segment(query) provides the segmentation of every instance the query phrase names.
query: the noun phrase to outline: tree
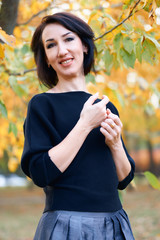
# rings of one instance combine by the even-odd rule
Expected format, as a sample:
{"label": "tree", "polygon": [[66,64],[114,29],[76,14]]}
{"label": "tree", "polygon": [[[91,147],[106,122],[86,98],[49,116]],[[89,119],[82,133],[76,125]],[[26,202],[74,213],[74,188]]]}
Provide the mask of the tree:
{"label": "tree", "polygon": [[[61,10],[70,11],[84,18],[91,26],[95,33],[95,42],[97,47],[96,66],[94,71],[86,77],[89,91],[93,93],[98,90],[101,95],[106,94],[118,107],[124,126],[124,136],[129,144],[135,135],[136,141],[141,138],[139,146],[144,147],[144,142],[149,141],[154,149],[160,149],[160,142],[159,137],[154,137],[160,128],[160,110],[159,106],[160,94],[159,58],[160,54],[160,33],[158,24],[160,1],[156,0],[124,0],[120,1],[116,0],[108,1],[101,0],[96,2],[92,0],[68,1],[64,0],[60,3],[50,0],[20,0],[1,0],[0,23],[2,29],[0,32],[0,38],[4,44],[0,44],[0,82],[1,86],[0,95],[1,128],[0,133],[3,140],[0,150],[0,156],[2,160],[4,151],[8,153],[10,170],[15,170],[19,163],[23,145],[23,131],[22,126],[26,112],[26,106],[30,98],[35,94],[45,89],[38,82],[35,70],[35,65],[32,54],[30,50],[30,43],[31,37],[42,16]],[[132,151],[133,145],[133,140],[132,144],[128,146]],[[13,41],[12,32],[16,42]],[[137,147],[134,140],[135,149]],[[138,122],[135,117],[138,116]]]}
{"label": "tree", "polygon": [[0,25],[3,30],[7,33],[10,34],[12,34],[14,29],[16,25],[17,19],[18,8],[19,4],[19,0],[2,0],[0,14]]}

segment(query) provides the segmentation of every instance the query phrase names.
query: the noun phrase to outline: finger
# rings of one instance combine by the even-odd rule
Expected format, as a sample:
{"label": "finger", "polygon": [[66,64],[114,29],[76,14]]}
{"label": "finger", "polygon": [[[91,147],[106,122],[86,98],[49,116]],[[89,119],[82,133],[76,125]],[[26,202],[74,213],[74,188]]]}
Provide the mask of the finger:
{"label": "finger", "polygon": [[100,105],[104,106],[107,105],[108,101],[109,103],[109,98],[107,96],[103,95],[103,97],[101,101],[95,104]]}
{"label": "finger", "polygon": [[109,138],[110,136],[109,132],[108,132],[102,127],[101,126],[100,131],[105,137],[105,138]]}
{"label": "finger", "polygon": [[104,135],[105,139],[105,141],[109,142],[107,141],[113,141],[114,137],[113,135],[112,137],[112,134],[108,132],[105,128],[101,127],[100,130],[100,132]]}
{"label": "finger", "polygon": [[99,92],[98,92],[90,97],[89,98],[86,102],[85,104],[92,105],[98,97],[99,96]]}
{"label": "finger", "polygon": [[107,108],[106,113],[107,111],[107,115],[109,115],[111,112],[111,110]]}
{"label": "finger", "polygon": [[113,120],[109,119],[108,118],[106,122],[106,119],[105,121],[101,123],[101,127],[102,127],[109,132],[109,133],[114,135],[118,133],[117,125],[115,124]]}
{"label": "finger", "polygon": [[112,113],[108,108],[107,110],[107,114],[108,118],[113,120],[114,121],[116,125],[120,126],[122,129],[123,125],[120,119],[117,115]]}

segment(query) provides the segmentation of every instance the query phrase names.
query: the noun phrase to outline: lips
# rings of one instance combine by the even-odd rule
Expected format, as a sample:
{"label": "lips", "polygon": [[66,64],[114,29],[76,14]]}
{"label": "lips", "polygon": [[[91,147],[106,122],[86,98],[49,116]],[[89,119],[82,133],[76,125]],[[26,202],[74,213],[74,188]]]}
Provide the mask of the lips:
{"label": "lips", "polygon": [[68,59],[64,59],[59,62],[60,64],[65,65],[66,65],[72,62],[73,60],[73,58],[66,58]]}

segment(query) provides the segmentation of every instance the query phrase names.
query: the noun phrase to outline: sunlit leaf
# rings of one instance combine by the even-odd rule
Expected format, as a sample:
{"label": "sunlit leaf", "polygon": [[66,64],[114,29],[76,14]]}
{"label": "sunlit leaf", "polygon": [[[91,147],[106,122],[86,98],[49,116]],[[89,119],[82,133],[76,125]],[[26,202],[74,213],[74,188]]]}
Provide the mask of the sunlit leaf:
{"label": "sunlit leaf", "polygon": [[125,49],[121,48],[120,50],[120,54],[123,60],[127,67],[131,67],[134,68],[134,66],[136,58],[135,54],[132,50],[132,52],[130,55]]}
{"label": "sunlit leaf", "polygon": [[150,104],[146,104],[144,108],[144,110],[148,116],[153,116],[155,113],[155,111],[152,105]]}
{"label": "sunlit leaf", "polygon": [[130,5],[131,5],[134,0],[124,0],[124,2],[123,9],[127,9],[129,6]]}
{"label": "sunlit leaf", "polygon": [[91,82],[94,83],[95,83],[95,77],[91,74],[90,73],[86,75],[88,76],[85,77],[87,83]]}
{"label": "sunlit leaf", "polygon": [[4,53],[4,49],[3,45],[0,44],[0,59],[3,59],[5,55]]}
{"label": "sunlit leaf", "polygon": [[157,49],[160,51],[160,45],[158,41],[154,38],[153,37],[148,35],[148,34],[145,33],[144,35],[146,39],[148,39],[152,42],[153,42]]}
{"label": "sunlit leaf", "polygon": [[29,46],[25,44],[25,46],[24,44],[21,50],[22,54],[24,54],[25,55],[28,51],[29,53],[30,47]]}
{"label": "sunlit leaf", "polygon": [[133,39],[128,38],[130,37],[127,37],[123,38],[123,46],[126,51],[130,54],[131,54],[134,48],[134,44],[132,40]]}
{"label": "sunlit leaf", "polygon": [[160,0],[155,0],[158,8],[159,6],[160,8]]}
{"label": "sunlit leaf", "polygon": [[0,39],[5,43],[11,46],[14,46],[15,44],[15,39],[13,35],[10,35],[6,34],[6,32],[1,29],[0,30]]}
{"label": "sunlit leaf", "polygon": [[122,34],[120,33],[118,33],[115,37],[113,41],[113,44],[116,51],[120,51],[119,50],[121,46]]}
{"label": "sunlit leaf", "polygon": [[105,67],[107,72],[110,73],[110,71],[113,65],[113,55],[111,55],[109,50],[108,48],[105,52],[104,57],[103,55],[103,59],[105,63]]}
{"label": "sunlit leaf", "polygon": [[8,132],[9,133],[13,132],[14,136],[17,137],[17,133],[18,131],[16,125],[12,122],[10,122]]}
{"label": "sunlit leaf", "polygon": [[144,7],[144,10],[148,12],[150,12],[152,8],[153,0],[149,0],[147,1],[146,2],[146,3]]}
{"label": "sunlit leaf", "polygon": [[125,105],[124,99],[123,98],[119,91],[113,90],[112,91],[118,100],[118,101],[123,108]]}
{"label": "sunlit leaf", "polygon": [[160,190],[160,182],[156,176],[152,173],[148,171],[147,171],[145,172],[144,173],[144,174],[148,181],[152,187],[158,190]]}
{"label": "sunlit leaf", "polygon": [[15,172],[17,169],[19,164],[17,159],[14,157],[13,157],[9,159],[8,164],[8,168],[10,172]]}
{"label": "sunlit leaf", "polygon": [[156,49],[155,45],[151,40],[147,39],[145,39],[145,41],[143,43],[143,51],[142,56],[144,60],[152,64],[155,62]]}
{"label": "sunlit leaf", "polygon": [[104,16],[105,17],[109,18],[112,22],[114,24],[116,24],[116,22],[114,18],[109,14],[105,13]]}
{"label": "sunlit leaf", "polygon": [[21,97],[27,94],[28,93],[28,89],[27,86],[23,85],[18,83],[16,77],[14,76],[10,76],[9,79],[9,83],[12,88],[16,94],[20,97]]}
{"label": "sunlit leaf", "polygon": [[7,110],[5,105],[0,99],[0,111],[3,117],[7,118]]}
{"label": "sunlit leaf", "polygon": [[142,63],[142,42],[141,38],[139,38],[136,43],[135,45],[136,55],[137,58],[140,63]]}

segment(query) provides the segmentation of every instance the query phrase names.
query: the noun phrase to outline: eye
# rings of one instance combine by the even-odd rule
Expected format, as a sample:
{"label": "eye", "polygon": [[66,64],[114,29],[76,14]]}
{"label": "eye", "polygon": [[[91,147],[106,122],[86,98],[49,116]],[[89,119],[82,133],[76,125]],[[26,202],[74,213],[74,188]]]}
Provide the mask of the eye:
{"label": "eye", "polygon": [[47,49],[51,48],[57,45],[55,44],[57,43],[51,43],[47,45]]}
{"label": "eye", "polygon": [[74,38],[73,37],[69,37],[64,40],[67,42],[69,42],[74,40]]}

